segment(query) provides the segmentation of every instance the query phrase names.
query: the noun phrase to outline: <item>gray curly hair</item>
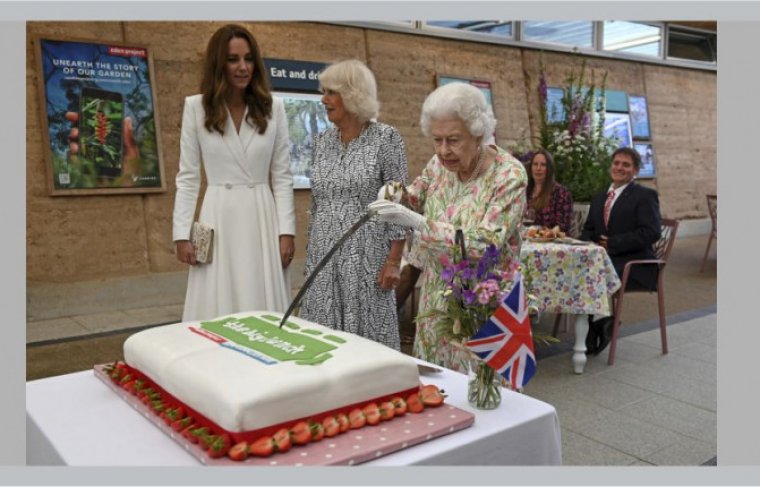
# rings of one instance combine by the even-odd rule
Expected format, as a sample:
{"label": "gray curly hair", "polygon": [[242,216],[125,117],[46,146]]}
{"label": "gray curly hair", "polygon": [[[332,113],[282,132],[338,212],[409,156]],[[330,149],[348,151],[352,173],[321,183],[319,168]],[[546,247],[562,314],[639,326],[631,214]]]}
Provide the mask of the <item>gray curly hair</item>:
{"label": "gray curly hair", "polygon": [[466,83],[455,82],[441,86],[428,95],[422,107],[420,122],[422,133],[429,138],[431,134],[431,120],[436,119],[456,117],[463,121],[471,134],[476,137],[483,136],[483,145],[493,133],[497,122],[494,116],[493,112],[484,95],[479,89]]}

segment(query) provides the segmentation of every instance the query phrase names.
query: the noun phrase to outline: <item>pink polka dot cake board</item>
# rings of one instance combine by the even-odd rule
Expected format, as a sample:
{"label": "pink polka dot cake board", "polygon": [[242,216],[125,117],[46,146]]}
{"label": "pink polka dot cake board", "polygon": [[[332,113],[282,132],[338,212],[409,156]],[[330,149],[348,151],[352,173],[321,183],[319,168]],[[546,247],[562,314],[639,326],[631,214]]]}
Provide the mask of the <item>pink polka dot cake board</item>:
{"label": "pink polka dot cake board", "polygon": [[440,407],[428,408],[417,414],[409,413],[374,426],[368,425],[358,429],[353,429],[341,434],[302,446],[294,446],[287,453],[276,453],[269,457],[250,457],[243,461],[234,461],[227,457],[219,458],[211,458],[199,444],[195,444],[174,430],[137,397],[124,390],[112,381],[103,371],[99,364],[94,370],[96,376],[139,413],[171,438],[182,448],[204,465],[259,466],[306,466],[329,465],[354,465],[369,461],[469,427],[473,424],[475,418],[473,414],[445,403]]}

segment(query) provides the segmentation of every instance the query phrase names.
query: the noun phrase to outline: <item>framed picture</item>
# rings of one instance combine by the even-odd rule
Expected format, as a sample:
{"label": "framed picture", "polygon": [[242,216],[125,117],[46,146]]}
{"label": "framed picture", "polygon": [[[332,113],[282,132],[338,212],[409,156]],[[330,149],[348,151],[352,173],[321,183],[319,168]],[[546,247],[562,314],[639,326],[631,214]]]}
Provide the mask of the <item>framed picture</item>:
{"label": "framed picture", "polygon": [[[437,85],[438,87],[455,82],[467,83],[479,89],[484,95],[488,104],[490,105],[492,110],[495,113],[493,102],[492,87],[491,82],[487,81],[446,75],[437,75]],[[495,132],[493,135],[493,140],[487,143],[495,143]]]}
{"label": "framed picture", "polygon": [[631,120],[633,138],[638,139],[650,139],[651,135],[648,117],[648,109],[646,97],[642,96],[629,96],[629,105]]}
{"label": "framed picture", "polygon": [[151,54],[147,47],[131,44],[71,39],[59,39],[37,36],[34,40],[37,59],[41,116],[43,131],[41,139],[44,146],[50,193],[54,195],[85,195],[164,192],[166,188],[160,145],[158,116],[155,105],[155,92]]}
{"label": "framed picture", "polygon": [[632,147],[631,127],[629,114],[627,113],[605,112],[604,129],[604,136],[617,139],[618,143],[618,147]]}
{"label": "framed picture", "polygon": [[310,177],[312,162],[312,154],[314,138],[317,134],[325,130],[330,125],[324,106],[321,102],[321,94],[312,93],[276,92],[275,95],[283,100],[288,121],[291,171],[293,175],[294,189],[311,189]]}
{"label": "framed picture", "polygon": [[642,162],[641,168],[638,175],[638,179],[649,179],[654,178],[656,174],[655,165],[655,161],[652,144],[650,143],[642,143],[636,142],[634,145],[635,150],[640,154]]}
{"label": "framed picture", "polygon": [[547,121],[551,123],[554,122],[562,122],[565,118],[565,114],[564,107],[562,103],[562,99],[564,95],[564,91],[562,88],[552,87],[548,87],[547,90],[546,107]]}

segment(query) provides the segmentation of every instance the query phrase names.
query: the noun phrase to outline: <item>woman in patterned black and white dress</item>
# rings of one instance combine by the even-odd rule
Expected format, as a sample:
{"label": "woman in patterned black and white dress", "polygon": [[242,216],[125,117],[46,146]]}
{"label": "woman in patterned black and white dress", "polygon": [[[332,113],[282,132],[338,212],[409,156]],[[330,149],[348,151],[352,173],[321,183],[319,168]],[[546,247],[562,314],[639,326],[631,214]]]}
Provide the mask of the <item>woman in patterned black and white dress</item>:
{"label": "woman in patterned black and white dress", "polygon": [[[316,136],[311,174],[312,204],[305,273],[309,276],[315,267],[336,242],[363,214],[368,204],[376,199],[379,191],[387,182],[396,181],[407,183],[408,175],[404,143],[399,133],[392,126],[374,121],[379,109],[375,78],[369,69],[360,61],[350,60],[331,65],[321,73],[322,100],[333,127]],[[394,289],[399,280],[399,268],[406,232],[400,225],[371,221],[361,227],[334,255],[318,275],[304,297],[300,317],[340,330],[357,334],[399,350],[400,343]]]}

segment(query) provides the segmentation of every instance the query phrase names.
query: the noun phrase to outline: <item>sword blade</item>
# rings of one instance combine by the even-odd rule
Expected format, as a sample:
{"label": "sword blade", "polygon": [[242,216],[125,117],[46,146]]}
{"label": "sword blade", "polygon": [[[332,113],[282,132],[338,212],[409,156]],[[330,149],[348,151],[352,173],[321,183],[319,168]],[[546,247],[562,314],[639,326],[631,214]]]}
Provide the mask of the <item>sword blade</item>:
{"label": "sword blade", "polygon": [[302,298],[313,282],[316,277],[328,262],[333,255],[345,242],[349,238],[374,215],[370,212],[363,215],[335,244],[325,255],[316,266],[304,283],[289,307],[283,317],[279,326],[281,328],[293,311],[299,305]]}

